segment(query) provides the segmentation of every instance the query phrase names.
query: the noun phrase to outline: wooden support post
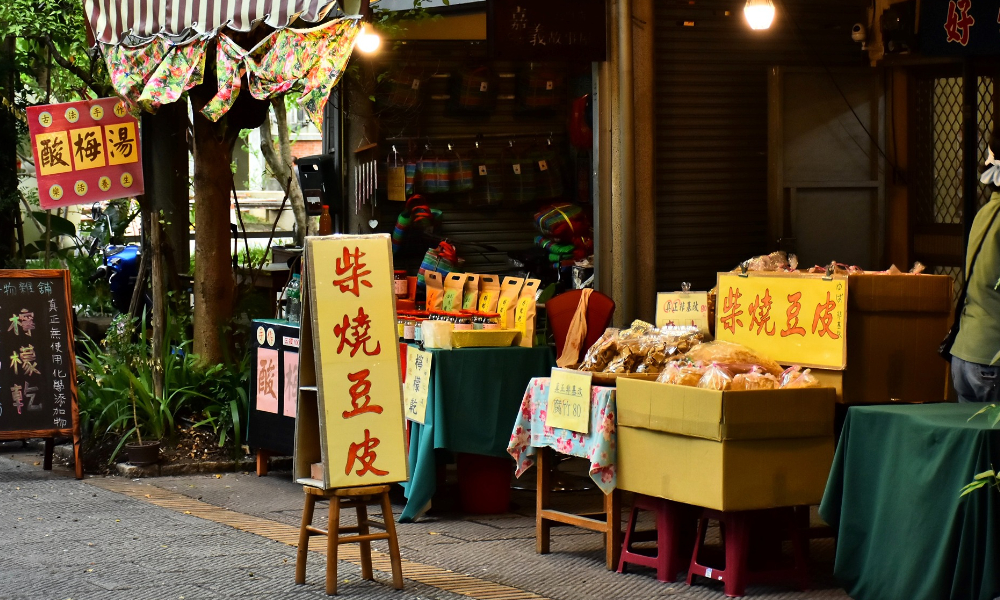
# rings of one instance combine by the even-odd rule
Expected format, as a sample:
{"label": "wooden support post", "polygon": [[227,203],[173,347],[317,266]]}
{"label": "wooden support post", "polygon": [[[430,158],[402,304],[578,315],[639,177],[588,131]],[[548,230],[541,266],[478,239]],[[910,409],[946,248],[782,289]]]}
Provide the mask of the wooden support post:
{"label": "wooden support post", "polygon": [[268,475],[268,461],[270,457],[270,453],[268,450],[258,449],[256,452],[256,474],[261,477]]}
{"label": "wooden support post", "polygon": [[550,538],[551,522],[544,518],[544,513],[549,503],[549,497],[551,489],[551,450],[547,448],[537,448],[535,468],[537,472],[536,489],[536,552],[540,554],[548,554],[550,550]]}
{"label": "wooden support post", "polygon": [[54,447],[54,438],[49,437],[44,439],[44,447],[43,470],[52,470]]}

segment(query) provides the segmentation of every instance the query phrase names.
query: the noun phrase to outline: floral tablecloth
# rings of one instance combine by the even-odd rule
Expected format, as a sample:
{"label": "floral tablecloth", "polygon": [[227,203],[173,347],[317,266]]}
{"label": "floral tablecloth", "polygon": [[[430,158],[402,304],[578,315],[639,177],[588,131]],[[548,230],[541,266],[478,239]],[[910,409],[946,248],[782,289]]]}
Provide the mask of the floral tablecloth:
{"label": "floral tablecloth", "polygon": [[616,475],[617,413],[615,388],[593,386],[591,393],[591,411],[589,433],[585,434],[545,426],[549,389],[549,377],[539,377],[531,380],[526,390],[507,450],[517,463],[516,473],[518,477],[535,464],[533,457],[538,447],[549,447],[562,454],[588,459],[590,463],[590,476],[605,494],[611,493],[616,487]]}

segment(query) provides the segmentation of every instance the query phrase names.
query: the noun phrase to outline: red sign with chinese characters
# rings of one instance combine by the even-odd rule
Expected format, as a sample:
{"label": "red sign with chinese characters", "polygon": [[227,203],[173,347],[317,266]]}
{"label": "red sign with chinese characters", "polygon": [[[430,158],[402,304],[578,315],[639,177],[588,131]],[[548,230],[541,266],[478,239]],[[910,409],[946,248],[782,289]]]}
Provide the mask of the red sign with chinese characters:
{"label": "red sign with chinese characters", "polygon": [[847,278],[843,276],[828,278],[820,276],[753,273],[746,277],[729,273],[719,274],[716,319],[716,339],[740,343],[759,352],[780,363],[841,370],[846,367]]}
{"label": "red sign with chinese characters", "polygon": [[122,102],[116,98],[104,98],[95,100],[29,107],[27,116],[36,169],[40,206],[46,209],[139,195],[144,191],[138,121],[130,115]]}

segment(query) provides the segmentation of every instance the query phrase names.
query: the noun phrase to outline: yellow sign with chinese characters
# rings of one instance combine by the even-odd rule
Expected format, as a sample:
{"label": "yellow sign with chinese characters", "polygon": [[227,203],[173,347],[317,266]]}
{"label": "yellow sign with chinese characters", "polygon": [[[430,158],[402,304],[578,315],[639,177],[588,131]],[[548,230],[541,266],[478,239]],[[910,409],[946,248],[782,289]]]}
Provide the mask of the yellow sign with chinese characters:
{"label": "yellow sign with chinese characters", "polygon": [[36,154],[39,158],[39,166],[40,174],[44,176],[65,173],[73,170],[70,156],[71,152],[66,131],[57,131],[37,134],[34,139]]}
{"label": "yellow sign with chinese characters", "polygon": [[105,167],[105,154],[102,130],[100,126],[69,130],[75,169],[76,171]]}
{"label": "yellow sign with chinese characters", "polygon": [[309,311],[314,340],[319,407],[319,430],[326,489],[405,481],[408,477],[404,438],[404,419],[395,313],[390,239],[388,235],[332,236],[306,239],[306,256]]}
{"label": "yellow sign with chinese characters", "polygon": [[745,345],[784,365],[794,364],[831,369],[845,369],[846,363],[847,278],[843,276],[825,277],[817,275],[750,274],[746,277],[723,272],[718,278],[718,296],[716,302],[716,338]]}
{"label": "yellow sign with chinese characters", "polygon": [[433,356],[430,352],[422,351],[410,346],[407,350],[407,364],[404,388],[404,404],[406,417],[410,420],[424,425],[431,375],[431,365]]}
{"label": "yellow sign with chinese characters", "polygon": [[558,428],[586,434],[589,430],[589,423],[590,415],[592,374],[588,372],[581,372],[567,369],[553,368],[551,374],[545,422],[546,427]]}
{"label": "yellow sign with chinese characters", "polygon": [[708,312],[708,292],[663,292],[657,294],[656,323],[657,328],[668,326],[694,326],[703,331],[709,331]]}
{"label": "yellow sign with chinese characters", "polygon": [[118,165],[138,162],[139,156],[135,149],[136,132],[134,123],[125,122],[114,125],[105,126],[105,132],[108,148],[108,160],[110,165]]}

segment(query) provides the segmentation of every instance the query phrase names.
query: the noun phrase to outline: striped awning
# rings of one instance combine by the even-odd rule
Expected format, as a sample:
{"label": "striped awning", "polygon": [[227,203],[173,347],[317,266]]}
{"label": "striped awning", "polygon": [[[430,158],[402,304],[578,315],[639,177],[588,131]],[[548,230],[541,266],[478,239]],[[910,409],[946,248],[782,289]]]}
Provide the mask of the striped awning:
{"label": "striped awning", "polygon": [[96,40],[108,44],[117,44],[130,35],[130,42],[139,41],[157,34],[180,35],[186,32],[205,33],[212,32],[223,26],[233,30],[246,31],[263,21],[275,29],[285,27],[297,17],[310,22],[322,21],[335,4],[335,0],[84,0],[84,7]]}

